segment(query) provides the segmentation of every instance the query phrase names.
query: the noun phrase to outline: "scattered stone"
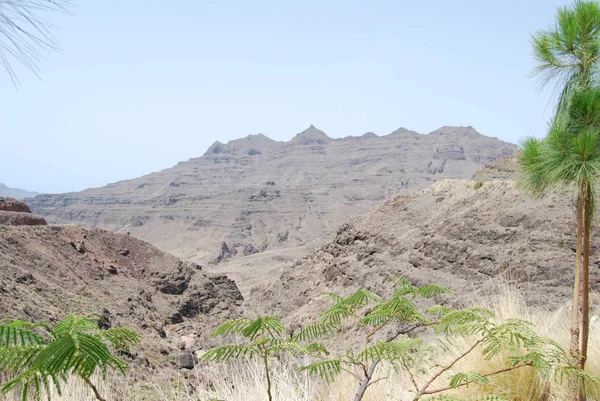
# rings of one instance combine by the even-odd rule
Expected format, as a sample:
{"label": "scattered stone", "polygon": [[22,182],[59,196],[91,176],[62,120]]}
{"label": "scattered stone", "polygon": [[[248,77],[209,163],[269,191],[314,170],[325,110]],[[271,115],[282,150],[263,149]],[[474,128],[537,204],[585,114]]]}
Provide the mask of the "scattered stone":
{"label": "scattered stone", "polygon": [[18,283],[28,284],[32,284],[36,282],[35,278],[31,273],[27,272],[23,272],[16,275],[15,281]]}
{"label": "scattered stone", "polygon": [[177,312],[172,315],[170,319],[172,324],[178,324],[183,322],[183,318],[181,314]]}
{"label": "scattered stone", "polygon": [[179,355],[178,360],[178,367],[181,369],[193,369],[197,363],[198,361],[197,357],[192,353],[188,352],[184,352]]}

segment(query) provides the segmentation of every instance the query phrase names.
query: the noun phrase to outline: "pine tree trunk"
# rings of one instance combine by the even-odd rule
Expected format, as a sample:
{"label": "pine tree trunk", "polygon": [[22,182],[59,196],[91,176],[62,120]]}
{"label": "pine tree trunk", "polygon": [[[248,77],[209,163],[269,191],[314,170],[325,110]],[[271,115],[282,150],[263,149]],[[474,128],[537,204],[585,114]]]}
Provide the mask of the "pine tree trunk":
{"label": "pine tree trunk", "polygon": [[[592,196],[590,184],[586,185],[585,200],[585,216],[584,225],[583,248],[582,279],[582,326],[581,349],[579,367],[584,369],[587,358],[587,354],[589,331],[589,269],[590,249],[591,227],[591,220],[593,213],[591,209],[592,205],[591,198]],[[585,384],[581,379],[580,386],[581,399],[585,399]]]}
{"label": "pine tree trunk", "polygon": [[[578,191],[577,214],[577,232],[576,255],[576,263],[574,275],[574,284],[572,310],[571,335],[570,353],[574,366],[579,365],[580,357],[579,341],[580,329],[580,301],[581,291],[580,287],[581,281],[582,247],[584,226],[585,189],[585,185],[581,184]],[[580,401],[579,381],[577,377],[573,375],[571,379],[571,401]]]}

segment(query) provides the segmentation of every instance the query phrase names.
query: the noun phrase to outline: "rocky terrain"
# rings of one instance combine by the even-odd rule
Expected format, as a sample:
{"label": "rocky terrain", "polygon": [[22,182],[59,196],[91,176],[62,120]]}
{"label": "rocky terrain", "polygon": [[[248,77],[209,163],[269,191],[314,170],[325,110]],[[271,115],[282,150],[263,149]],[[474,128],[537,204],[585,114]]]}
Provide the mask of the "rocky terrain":
{"label": "rocky terrain", "polygon": [[[446,300],[457,305],[469,304],[479,295],[485,298],[499,289],[498,283],[511,283],[525,294],[529,303],[547,308],[563,304],[571,298],[573,273],[575,220],[572,191],[557,192],[538,200],[521,192],[513,181],[492,180],[476,186],[475,181],[457,180],[443,180],[422,191],[396,197],[375,210],[352,219],[341,226],[331,240],[309,255],[280,270],[279,277],[269,283],[241,289],[249,294],[246,306],[250,311],[259,310],[287,317],[291,320],[313,318],[327,298],[322,295],[330,290],[346,294],[363,287],[389,293],[395,277],[405,277],[415,283],[433,283],[445,285],[455,290],[456,294]],[[591,290],[600,290],[600,264],[596,238],[592,244]],[[510,176],[515,171],[508,166],[509,160],[484,167],[477,177],[486,175],[492,179],[499,171]]]}
{"label": "rocky terrain", "polygon": [[87,230],[73,225],[61,226],[46,225],[34,218],[3,219],[4,214],[29,214],[27,205],[12,199],[0,198],[0,318],[16,318],[34,321],[56,321],[69,312],[100,316],[100,323],[105,327],[113,325],[133,328],[143,336],[143,342],[134,355],[134,362],[147,368],[167,366],[192,367],[195,357],[192,353],[200,348],[204,338],[216,324],[235,315],[243,299],[234,282],[223,276],[206,273],[199,265],[187,263],[129,235],[117,234],[101,229]]}
{"label": "rocky terrain", "polygon": [[224,144],[217,142],[201,157],[182,162],[171,168],[142,177],[80,192],[56,195],[42,195],[27,200],[33,211],[43,216],[51,223],[74,223],[88,228],[98,227],[122,233],[129,233],[179,257],[199,263],[243,260],[242,256],[252,256],[267,251],[286,250],[286,261],[304,252],[289,251],[304,246],[307,250],[321,243],[349,218],[373,209],[392,197],[425,188],[438,181],[449,178],[468,179],[484,164],[514,153],[517,146],[480,134],[471,127],[444,127],[425,135],[403,129],[381,137],[369,132],[363,136],[333,139],[312,126],[287,142],[276,142],[263,135],[253,135]]}
{"label": "rocky terrain", "polygon": [[0,182],[0,197],[9,197],[14,198],[19,200],[23,200],[24,198],[33,197],[39,194],[38,192],[29,191],[17,188],[11,188]]}

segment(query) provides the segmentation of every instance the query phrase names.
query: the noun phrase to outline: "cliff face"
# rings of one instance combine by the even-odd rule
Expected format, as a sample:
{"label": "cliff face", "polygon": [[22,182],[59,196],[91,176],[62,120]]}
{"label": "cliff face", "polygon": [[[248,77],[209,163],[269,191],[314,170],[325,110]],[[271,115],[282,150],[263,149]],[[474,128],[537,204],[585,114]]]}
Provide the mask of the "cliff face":
{"label": "cliff face", "polygon": [[38,196],[28,200],[34,212],[41,214],[51,223],[73,223],[88,227],[98,227],[124,233],[128,232],[184,259],[199,262],[222,262],[274,249],[293,248],[315,241],[319,243],[350,217],[374,208],[393,196],[422,189],[441,179],[450,178],[470,178],[478,168],[491,161],[513,154],[517,146],[478,134],[472,127],[444,127],[425,136],[402,128],[382,138],[370,133],[361,136],[333,139],[312,126],[287,142],[276,142],[262,135],[253,135],[224,144],[217,142],[201,157],[182,162],[171,168],[142,177],[76,193]]}

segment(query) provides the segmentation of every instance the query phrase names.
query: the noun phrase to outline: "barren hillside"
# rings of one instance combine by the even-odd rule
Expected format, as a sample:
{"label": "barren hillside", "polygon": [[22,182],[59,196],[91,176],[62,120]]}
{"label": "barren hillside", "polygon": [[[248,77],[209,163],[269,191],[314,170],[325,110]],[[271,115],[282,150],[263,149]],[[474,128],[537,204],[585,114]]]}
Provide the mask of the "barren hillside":
{"label": "barren hillside", "polygon": [[[364,287],[382,291],[389,291],[395,277],[406,277],[417,283],[435,283],[445,285],[456,291],[455,302],[460,303],[472,300],[475,294],[485,295],[495,290],[498,279],[507,280],[527,294],[529,303],[544,306],[555,306],[569,299],[571,293],[575,227],[572,195],[568,192],[555,193],[543,199],[534,199],[520,191],[512,181],[488,181],[477,190],[474,181],[443,180],[422,191],[397,197],[372,212],[351,219],[340,228],[330,241],[311,254],[282,269],[279,278],[269,283],[241,289],[249,295],[248,308],[286,316],[313,316],[325,299],[319,295],[331,290],[346,293]],[[595,238],[592,247],[592,270],[591,287],[594,292],[600,289],[599,263]]]}
{"label": "barren hillside", "polygon": [[137,350],[136,362],[150,368],[177,364],[181,355],[195,350],[199,345],[188,342],[189,348],[181,352],[182,336],[192,335],[200,341],[214,325],[236,314],[242,298],[234,282],[225,277],[206,273],[197,265],[183,262],[145,242],[128,235],[122,235],[99,229],[88,230],[73,226],[49,226],[39,222],[39,217],[24,218],[26,205],[0,199],[0,318],[15,318],[36,321],[55,321],[70,313],[101,316],[101,323],[106,326],[112,325],[130,327],[142,334],[144,343]]}
{"label": "barren hillside", "polygon": [[27,200],[35,212],[41,214],[51,223],[73,223],[87,227],[98,227],[123,233],[128,232],[182,258],[197,262],[232,260],[273,249],[292,249],[315,241],[319,244],[350,217],[373,209],[395,195],[422,189],[441,179],[450,178],[470,178],[477,169],[486,163],[515,152],[517,146],[478,134],[472,127],[445,127],[425,135],[404,129],[380,137],[372,133],[357,137],[333,139],[312,126],[288,142],[276,142],[263,135],[253,135],[224,144],[217,142],[201,157],[182,162],[171,168],[142,177],[80,192],[56,195],[43,195]]}

